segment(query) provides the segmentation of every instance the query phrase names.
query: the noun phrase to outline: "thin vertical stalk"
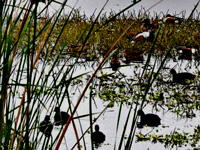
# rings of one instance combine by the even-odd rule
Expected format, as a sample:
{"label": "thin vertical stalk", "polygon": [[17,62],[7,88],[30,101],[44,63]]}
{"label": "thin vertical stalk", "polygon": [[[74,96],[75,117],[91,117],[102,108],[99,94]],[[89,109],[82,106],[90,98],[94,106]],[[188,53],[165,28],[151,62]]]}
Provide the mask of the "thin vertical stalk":
{"label": "thin vertical stalk", "polygon": [[[28,53],[27,60],[27,105],[26,110],[27,108],[26,125],[25,142],[25,149],[30,149],[29,146],[29,130],[30,118],[29,109],[31,101],[31,84],[33,68],[33,60],[35,49],[36,35],[37,19],[37,13],[38,1],[37,3],[36,1],[35,6],[33,13],[33,18],[34,22],[33,27],[33,38],[32,36],[33,42],[33,47],[31,50],[29,45],[31,40],[28,40],[28,51],[27,55]],[[29,33],[30,33],[32,28],[31,24],[31,20],[29,23],[29,31],[30,29]]]}
{"label": "thin vertical stalk", "polygon": [[94,146],[92,136],[93,131],[92,122],[92,101],[93,89],[91,88],[93,88],[91,85],[90,89],[89,102],[89,114],[90,126],[91,136],[90,134],[91,140],[91,146],[92,150],[94,150]]}
{"label": "thin vertical stalk", "polygon": [[[12,150],[13,145],[16,132],[16,129],[20,115],[23,104],[24,103],[25,95],[27,91],[27,87],[25,87],[24,91],[20,104],[19,108],[15,122],[15,126],[14,131],[12,135],[12,139],[10,145],[10,150]],[[41,45],[44,45],[47,38],[48,38],[47,34],[48,35],[50,30],[52,26],[50,25],[47,30],[47,32],[46,32],[44,37],[41,43],[40,48],[38,51],[38,52],[35,59],[34,58],[34,62],[32,68],[34,68],[38,60],[39,56],[41,52],[42,47],[44,47]]]}
{"label": "thin vertical stalk", "polygon": [[106,110],[112,102],[111,102],[109,103],[108,103],[105,107],[95,119],[92,123],[91,126],[89,126],[86,130],[81,136],[79,139],[74,145],[71,149],[72,150],[74,149],[79,142],[84,136],[88,131],[89,129],[90,131],[91,127],[98,119]]}
{"label": "thin vertical stalk", "polygon": [[59,140],[58,141],[57,146],[56,144],[55,150],[58,150],[61,144],[63,138],[73,117],[73,116],[75,113],[81,101],[85,94],[85,93],[87,90],[90,84],[93,80],[93,79],[96,75],[97,73],[103,65],[105,61],[109,55],[114,49],[117,44],[129,29],[135,22],[134,20],[129,26],[120,36],[115,42],[110,49],[106,54],[103,59],[99,64],[91,77],[85,87],[78,100],[71,115],[70,116],[64,128]]}
{"label": "thin vertical stalk", "polygon": [[[3,102],[5,98],[4,95],[5,97],[4,93],[7,92],[3,90],[1,91],[0,106],[0,134],[1,132],[0,137],[0,145],[2,144],[3,132],[4,115],[4,109],[3,105],[4,106]],[[3,21],[2,16],[3,18],[3,10],[4,4],[4,0],[0,0],[0,43],[2,43],[2,35]],[[4,87],[4,85],[1,86]]]}

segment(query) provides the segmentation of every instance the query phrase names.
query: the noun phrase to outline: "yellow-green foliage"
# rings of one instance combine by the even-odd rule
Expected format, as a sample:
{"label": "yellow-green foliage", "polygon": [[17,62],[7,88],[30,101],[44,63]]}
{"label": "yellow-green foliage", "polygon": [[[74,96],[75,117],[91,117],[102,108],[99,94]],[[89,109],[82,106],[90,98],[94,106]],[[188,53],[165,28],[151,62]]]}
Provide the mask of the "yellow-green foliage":
{"label": "yellow-green foliage", "polygon": [[[147,52],[151,49],[152,42],[140,42],[133,44],[129,41],[130,37],[134,36],[141,32],[141,19],[135,18],[130,15],[132,17],[128,17],[124,15],[120,17],[114,19],[106,25],[100,26],[103,24],[110,18],[114,15],[112,13],[111,16],[105,16],[99,19],[96,23],[92,32],[87,41],[88,45],[90,51],[99,50],[97,51],[103,53],[107,52],[120,35],[128,28],[130,24],[134,22],[132,26],[116,46],[119,52],[123,52],[125,49],[138,50],[142,50]],[[169,24],[165,24],[160,18],[159,23],[160,31],[158,37],[155,47],[155,51],[161,54],[165,52],[171,46],[176,47],[180,45],[192,46],[199,45],[200,41],[200,22],[196,20],[190,21],[185,21],[181,24],[174,24],[176,25]],[[78,46],[78,48],[71,48],[70,51],[73,52],[80,51],[86,37],[91,27],[95,20],[92,17],[88,19],[89,18],[78,16],[73,17],[68,20],[68,16],[60,18],[56,25],[57,26],[53,28],[53,32],[51,36],[48,40],[49,46],[48,51],[51,51],[51,46],[55,42],[63,27],[66,21],[67,23],[65,27],[60,39],[56,46],[56,50],[59,50],[60,47],[64,45],[71,46]],[[37,24],[38,26],[37,28],[38,32],[44,27],[48,19],[39,20]],[[27,39],[24,39],[21,47],[26,44]],[[17,23],[16,30],[18,30],[19,26]],[[156,29],[154,34],[157,34],[158,29]],[[15,34],[13,34],[13,39],[15,39]]]}

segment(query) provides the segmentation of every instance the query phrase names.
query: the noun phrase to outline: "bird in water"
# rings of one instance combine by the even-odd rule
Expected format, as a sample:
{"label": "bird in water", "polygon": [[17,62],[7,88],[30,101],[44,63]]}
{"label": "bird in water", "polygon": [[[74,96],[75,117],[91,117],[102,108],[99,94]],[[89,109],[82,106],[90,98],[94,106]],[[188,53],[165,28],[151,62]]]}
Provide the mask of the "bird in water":
{"label": "bird in water", "polygon": [[192,59],[192,55],[198,53],[199,51],[199,49],[198,45],[195,45],[194,48],[192,48],[184,46],[178,46],[177,49],[176,48],[178,54],[180,54],[179,58],[177,59],[182,59],[191,60]]}
{"label": "bird in water", "polygon": [[53,130],[53,125],[50,120],[50,116],[48,115],[46,115],[43,121],[40,123],[39,128],[40,132],[41,132],[47,137],[51,136],[52,128]]}
{"label": "bird in water", "polygon": [[104,142],[105,140],[105,135],[100,131],[99,130],[99,125],[95,125],[95,132],[93,132],[91,136],[93,143],[95,143],[95,144],[98,148],[98,145]]}
{"label": "bird in water", "polygon": [[185,47],[187,46],[178,46],[177,49],[177,53],[181,54],[180,55],[178,59],[182,59],[191,60],[192,58],[192,49],[190,48]]}
{"label": "bird in water", "polygon": [[117,70],[120,66],[120,62],[118,57],[115,53],[115,56],[114,54],[110,62],[110,65],[113,71],[117,71]]}
{"label": "bird in water", "polygon": [[138,116],[140,116],[140,122],[137,124],[138,128],[141,128],[146,125],[152,127],[157,127],[161,124],[161,120],[160,117],[154,114],[145,114],[142,110],[138,110]]}
{"label": "bird in water", "polygon": [[54,121],[56,126],[63,125],[65,125],[67,122],[69,117],[70,117],[68,113],[66,112],[60,111],[60,108],[59,107],[55,107],[55,108],[54,112],[55,110]]}
{"label": "bird in water", "polygon": [[194,80],[195,79],[195,75],[187,72],[178,73],[174,70],[176,69],[171,69],[170,72],[172,75],[172,82],[175,83],[180,83],[185,84],[187,80]]}
{"label": "bird in water", "polygon": [[143,50],[138,50],[126,49],[124,52],[125,61],[124,59],[123,61],[124,63],[129,64],[131,62],[143,62],[144,61],[144,57],[145,51]]}

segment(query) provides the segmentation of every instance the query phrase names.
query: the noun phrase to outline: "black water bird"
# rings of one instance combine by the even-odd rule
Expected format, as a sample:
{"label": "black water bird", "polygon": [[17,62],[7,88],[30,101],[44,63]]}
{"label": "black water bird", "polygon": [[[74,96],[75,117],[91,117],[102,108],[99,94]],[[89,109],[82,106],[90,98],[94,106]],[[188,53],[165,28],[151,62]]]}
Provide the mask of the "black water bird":
{"label": "black water bird", "polygon": [[41,131],[44,135],[45,133],[46,138],[47,137],[51,136],[52,128],[53,130],[53,125],[50,120],[50,116],[48,115],[46,115],[43,121],[40,123],[39,127],[40,133]]}
{"label": "black water bird", "polygon": [[110,65],[113,71],[117,71],[117,70],[120,66],[120,62],[118,56],[117,55],[113,55],[113,56],[110,62]]}
{"label": "black water bird", "polygon": [[185,84],[186,82],[186,80],[194,80],[195,79],[195,75],[187,72],[178,73],[173,69],[171,69],[170,72],[172,75],[172,82],[176,83],[180,83]]}
{"label": "black water bird", "polygon": [[157,127],[161,124],[161,120],[160,117],[154,114],[145,114],[142,110],[138,110],[138,116],[140,116],[140,122],[138,124],[138,128],[141,128],[146,125],[152,127]]}
{"label": "black water bird", "polygon": [[54,121],[56,126],[63,125],[65,125],[67,122],[70,116],[69,115],[67,112],[60,111],[60,108],[59,107],[55,107],[55,108],[54,112],[55,110]]}
{"label": "black water bird", "polygon": [[92,133],[92,141],[96,144],[100,144],[104,142],[105,140],[105,135],[100,131],[99,130],[99,125],[95,125],[95,132]]}

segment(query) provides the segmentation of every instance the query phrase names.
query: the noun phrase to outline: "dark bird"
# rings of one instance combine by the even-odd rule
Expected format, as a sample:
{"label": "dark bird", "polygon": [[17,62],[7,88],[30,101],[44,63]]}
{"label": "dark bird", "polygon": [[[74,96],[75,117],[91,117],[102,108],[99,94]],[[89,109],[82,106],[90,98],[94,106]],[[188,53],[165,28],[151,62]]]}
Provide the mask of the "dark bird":
{"label": "dark bird", "polygon": [[194,48],[192,48],[184,46],[178,46],[177,48],[177,52],[180,56],[179,55],[179,59],[184,59],[191,60],[192,59],[192,55],[198,53],[199,49],[199,48],[198,45],[194,46]]}
{"label": "dark bird", "polygon": [[154,30],[150,30],[148,31],[142,32],[138,34],[135,36],[134,36],[130,39],[131,43],[144,41],[148,41],[152,42],[154,38]]}
{"label": "dark bird", "polygon": [[156,19],[151,22],[149,18],[146,18],[142,20],[141,23],[142,23],[141,27],[141,31],[144,32],[148,31],[149,30],[157,29],[158,27],[158,19]]}
{"label": "dark bird", "polygon": [[124,55],[125,59],[123,62],[127,64],[129,64],[131,62],[143,62],[144,60],[144,55],[145,51],[141,50],[135,50],[127,49],[124,51]]}
{"label": "dark bird", "polygon": [[113,55],[113,56],[110,62],[110,65],[113,71],[117,71],[117,70],[120,66],[120,62],[118,56],[117,55]]}
{"label": "dark bird", "polygon": [[99,125],[95,125],[95,132],[92,133],[92,140],[95,144],[99,144],[104,142],[105,140],[105,135],[100,131],[99,130]]}
{"label": "dark bird", "polygon": [[69,117],[70,117],[68,113],[66,112],[60,111],[60,108],[59,107],[55,107],[55,108],[54,112],[55,110],[54,121],[56,126],[63,125],[65,125],[67,122]]}
{"label": "dark bird", "polygon": [[164,23],[165,22],[169,24],[176,24],[174,23],[181,24],[184,20],[184,19],[179,17],[173,16],[169,14],[168,13],[164,19]]}
{"label": "dark bird", "polygon": [[145,125],[152,127],[157,127],[161,124],[160,120],[161,121],[160,117],[154,114],[145,114],[142,110],[138,110],[138,116],[140,116],[140,122],[138,123],[138,127],[141,128]]}
{"label": "dark bird", "polygon": [[167,13],[166,18],[164,18],[164,22],[168,23],[169,24],[175,24],[175,18],[169,14],[168,15]]}
{"label": "dark bird", "polygon": [[178,73],[173,69],[171,69],[170,72],[172,75],[172,82],[176,83],[180,83],[185,84],[186,82],[186,80],[194,80],[195,79],[195,75],[187,72]]}
{"label": "dark bird", "polygon": [[187,46],[178,46],[177,49],[177,53],[181,54],[180,55],[178,59],[182,59],[191,60],[192,58],[192,49],[190,48],[185,47]]}
{"label": "dark bird", "polygon": [[141,23],[142,23],[141,27],[141,31],[146,32],[144,31],[148,31],[151,25],[150,23],[150,19],[148,18],[146,18],[142,20]]}
{"label": "dark bird", "polygon": [[52,128],[53,130],[53,125],[50,120],[50,116],[48,115],[46,115],[43,121],[40,123],[39,127],[40,133],[41,131],[44,135],[45,133],[46,138],[47,137],[51,136]]}

